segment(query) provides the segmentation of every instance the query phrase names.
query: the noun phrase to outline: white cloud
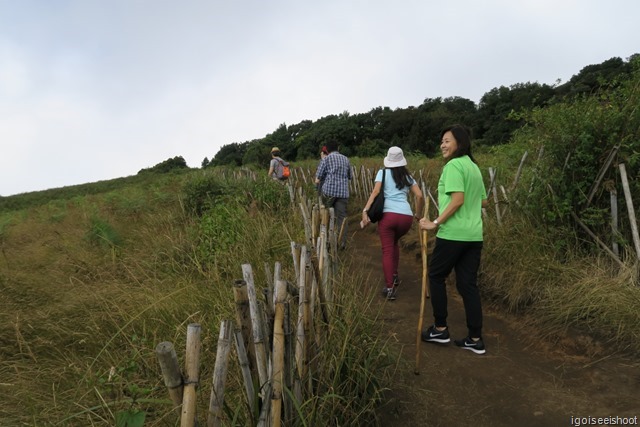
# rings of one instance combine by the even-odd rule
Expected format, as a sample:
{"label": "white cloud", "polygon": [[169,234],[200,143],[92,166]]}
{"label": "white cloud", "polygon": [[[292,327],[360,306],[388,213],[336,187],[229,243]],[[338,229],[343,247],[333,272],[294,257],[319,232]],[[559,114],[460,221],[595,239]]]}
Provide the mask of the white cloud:
{"label": "white cloud", "polygon": [[638,29],[635,20],[640,11],[640,3],[630,0],[556,2],[551,0],[432,2],[414,0],[345,2],[334,0],[313,3],[278,0],[271,2],[224,2],[215,0],[145,1],[26,0],[0,3],[0,195],[4,195],[125,176],[180,154],[193,166],[198,166],[204,157],[213,157],[221,145],[263,137],[283,123],[292,124],[346,111],[356,114],[378,106],[401,107],[420,104],[425,98],[463,96],[477,102],[484,93],[497,86],[532,81],[551,84],[558,78],[566,80],[585,66],[617,56],[625,58],[637,50]]}

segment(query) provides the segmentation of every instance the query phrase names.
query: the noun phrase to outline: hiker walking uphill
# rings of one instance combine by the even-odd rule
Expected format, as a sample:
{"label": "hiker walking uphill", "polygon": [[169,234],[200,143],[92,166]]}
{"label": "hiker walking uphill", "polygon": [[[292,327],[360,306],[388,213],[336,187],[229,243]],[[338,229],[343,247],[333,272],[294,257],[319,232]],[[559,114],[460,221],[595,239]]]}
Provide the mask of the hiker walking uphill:
{"label": "hiker walking uphill", "polygon": [[285,161],[280,157],[281,153],[278,147],[272,147],[271,154],[272,158],[270,164],[268,175],[275,180],[284,181],[288,180],[289,174],[289,163]]}
{"label": "hiker walking uphill", "polygon": [[334,139],[326,143],[328,155],[321,161],[316,174],[315,185],[322,183],[321,194],[325,207],[329,208],[333,207],[335,211],[339,233],[342,237],[338,245],[344,249],[346,245],[347,227],[346,216],[347,218],[347,208],[349,196],[349,181],[352,177],[351,170],[351,166],[348,158],[338,152],[338,144]]}
{"label": "hiker walking uphill", "polygon": [[384,200],[383,214],[379,222],[378,228],[382,249],[382,262],[385,284],[383,295],[389,300],[395,300],[399,283],[398,269],[400,252],[399,241],[410,229],[415,218],[408,200],[409,190],[413,194],[416,200],[416,206],[417,212],[421,212],[424,204],[424,198],[418,185],[406,168],[407,162],[400,147],[393,146],[389,149],[384,161],[385,169],[381,169],[376,175],[374,187],[362,213],[362,223],[363,227],[371,222],[368,212],[379,193],[383,192]]}
{"label": "hiker walking uphill", "polygon": [[429,265],[429,279],[433,312],[435,323],[422,333],[422,341],[438,343],[449,343],[450,337],[447,321],[447,306],[446,279],[454,267],[456,274],[456,287],[462,298],[465,311],[468,334],[466,338],[454,341],[457,346],[470,350],[477,354],[485,354],[485,346],[482,337],[483,316],[477,278],[483,244],[483,228],[481,211],[488,201],[481,173],[471,153],[471,143],[470,134],[466,127],[454,125],[442,131],[440,148],[446,163],[442,171],[438,186],[439,215],[432,221],[425,219],[420,219],[420,228],[428,230],[437,230],[436,241]]}

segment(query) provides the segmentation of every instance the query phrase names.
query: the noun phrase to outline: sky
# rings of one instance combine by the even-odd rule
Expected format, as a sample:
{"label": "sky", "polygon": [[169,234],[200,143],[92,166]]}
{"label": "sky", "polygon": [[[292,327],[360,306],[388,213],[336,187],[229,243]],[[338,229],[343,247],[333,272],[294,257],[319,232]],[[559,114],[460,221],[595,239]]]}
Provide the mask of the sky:
{"label": "sky", "polygon": [[205,157],[211,160],[223,145],[263,138],[284,123],[289,125],[347,111],[356,115],[380,106],[394,109],[420,105],[427,98],[460,96],[478,103],[483,94],[496,87],[531,82],[551,85],[568,80],[584,67],[615,57],[625,59],[640,51],[640,0],[469,0],[447,1],[415,0],[270,0],[0,0],[0,197],[127,176],[176,156],[182,156],[190,167],[199,167]]}

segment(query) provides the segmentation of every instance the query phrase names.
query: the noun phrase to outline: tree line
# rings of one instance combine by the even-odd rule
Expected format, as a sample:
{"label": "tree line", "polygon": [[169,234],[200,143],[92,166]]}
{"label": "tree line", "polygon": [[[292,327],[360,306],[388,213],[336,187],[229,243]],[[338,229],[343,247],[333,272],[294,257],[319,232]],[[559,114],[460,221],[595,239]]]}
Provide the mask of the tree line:
{"label": "tree line", "polygon": [[484,94],[477,105],[471,100],[456,96],[444,98],[426,98],[421,105],[402,108],[376,107],[365,113],[353,114],[345,111],[340,114],[326,116],[314,121],[307,120],[291,125],[282,124],[274,131],[263,138],[242,142],[235,142],[222,146],[212,159],[205,158],[200,165],[204,168],[211,166],[261,164],[269,157],[270,148],[276,146],[280,148],[284,158],[294,161],[318,157],[320,146],[330,139],[337,139],[342,153],[348,156],[371,157],[383,155],[391,144],[401,146],[407,152],[432,156],[437,153],[441,128],[455,122],[464,123],[472,129],[476,145],[497,145],[509,142],[514,132],[524,124],[523,113],[539,107],[544,107],[616,87],[631,77],[634,59],[640,54],[634,54],[625,60],[615,57],[598,64],[587,66],[562,85],[559,80],[553,85],[528,82],[494,88]]}

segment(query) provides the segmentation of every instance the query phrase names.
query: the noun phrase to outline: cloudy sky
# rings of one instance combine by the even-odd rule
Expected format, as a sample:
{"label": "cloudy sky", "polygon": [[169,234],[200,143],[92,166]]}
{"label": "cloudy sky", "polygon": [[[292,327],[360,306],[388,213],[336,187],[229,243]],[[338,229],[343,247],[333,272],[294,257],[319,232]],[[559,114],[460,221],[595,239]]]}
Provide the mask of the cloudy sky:
{"label": "cloudy sky", "polygon": [[640,51],[640,0],[468,0],[448,1],[415,0],[271,0],[0,0],[0,196],[128,176],[174,156],[183,156],[190,167],[199,167],[205,157],[212,158],[222,145],[261,138],[284,123],[288,125],[346,111],[355,114],[380,106],[399,108],[420,105],[425,98],[461,96],[477,102],[491,88],[527,82],[551,83],[567,80],[585,66],[616,57],[626,58]]}

